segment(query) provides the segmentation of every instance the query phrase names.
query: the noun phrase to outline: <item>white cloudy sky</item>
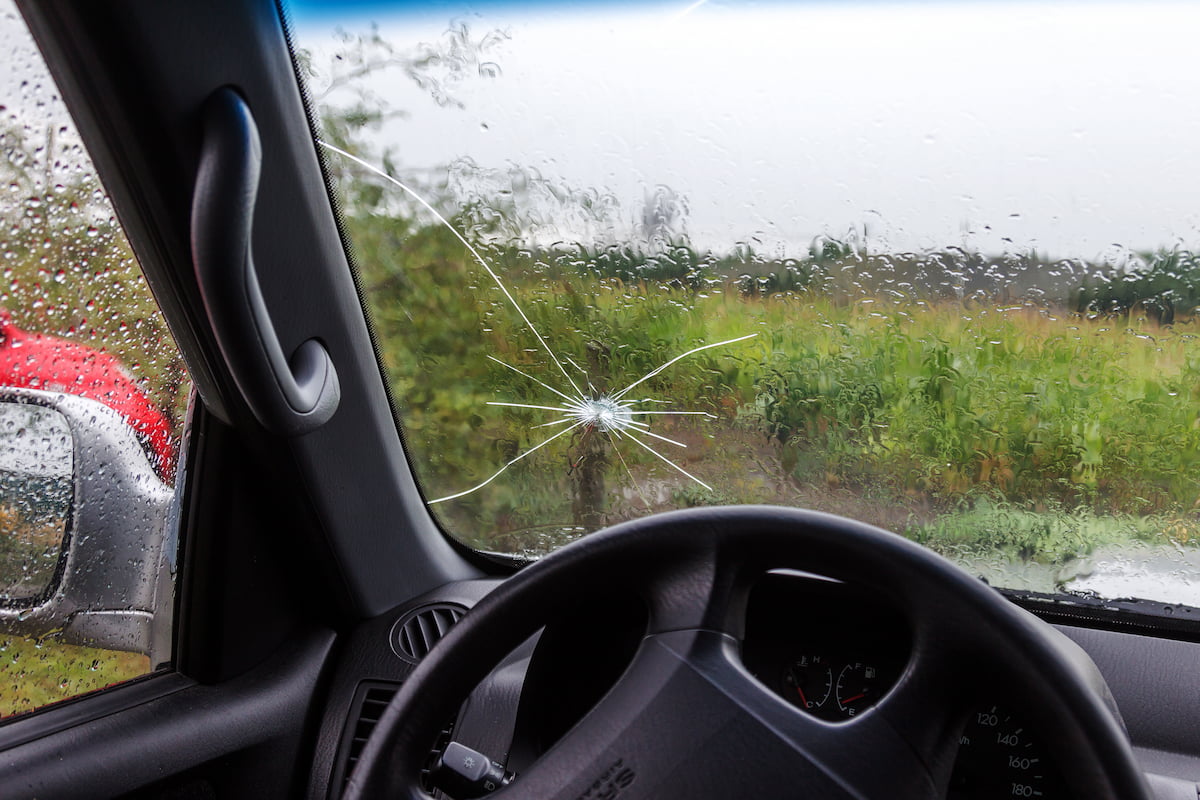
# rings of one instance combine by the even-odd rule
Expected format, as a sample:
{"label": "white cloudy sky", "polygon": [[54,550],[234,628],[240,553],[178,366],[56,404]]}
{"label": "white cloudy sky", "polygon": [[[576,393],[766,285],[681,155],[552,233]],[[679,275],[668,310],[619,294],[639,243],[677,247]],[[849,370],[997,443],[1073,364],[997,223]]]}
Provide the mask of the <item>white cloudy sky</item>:
{"label": "white cloudy sky", "polygon": [[[466,20],[477,34],[501,27],[512,37],[491,54],[503,71],[498,78],[466,81],[457,92],[466,109],[442,109],[404,81],[375,86],[411,115],[380,133],[408,167],[437,167],[465,155],[488,168],[517,164],[578,187],[605,187],[634,210],[648,187],[665,184],[688,197],[692,239],[719,248],[755,239],[760,250],[803,251],[813,236],[867,228],[873,249],[923,249],[965,244],[985,251],[1024,250],[1093,258],[1117,248],[1200,247],[1200,5],[1177,2],[1118,3],[940,2],[613,5],[576,3],[566,12],[546,4],[491,3],[457,14],[448,5],[379,19],[384,35],[397,44],[435,40],[453,18]],[[332,17],[306,4],[292,10],[301,45],[319,50]],[[347,30],[361,29],[379,7],[367,3],[361,17],[341,20]]]}

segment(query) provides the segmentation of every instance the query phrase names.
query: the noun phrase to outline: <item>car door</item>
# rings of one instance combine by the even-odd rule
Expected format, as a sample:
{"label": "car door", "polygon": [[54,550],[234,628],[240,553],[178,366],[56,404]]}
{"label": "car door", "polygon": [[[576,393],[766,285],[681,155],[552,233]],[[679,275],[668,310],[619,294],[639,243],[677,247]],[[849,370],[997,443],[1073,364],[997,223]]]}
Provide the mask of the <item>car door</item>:
{"label": "car door", "polygon": [[[15,719],[0,728],[0,778],[6,796],[113,796],[142,792],[149,796],[288,796],[304,787],[330,657],[340,631],[448,579],[479,574],[441,536],[433,536],[407,468],[316,159],[278,8],[271,3],[142,4],[22,3],[20,9],[46,58],[187,363],[198,397],[188,429],[178,523],[182,547],[174,612],[175,642],[167,670]],[[258,412],[270,405],[245,387],[277,378],[253,364],[234,374],[239,352],[262,344],[213,330],[212,319],[248,313],[233,300],[206,296],[193,267],[193,253],[207,246],[194,221],[209,210],[209,237],[241,223],[251,239],[239,241],[238,278],[261,286],[261,311],[285,359],[312,340],[330,356],[339,390],[328,420],[296,426]],[[229,86],[249,109],[261,144],[261,180],[254,188],[258,202],[240,206],[201,180],[203,158],[212,157],[219,178],[228,158],[211,121],[211,97]]]}

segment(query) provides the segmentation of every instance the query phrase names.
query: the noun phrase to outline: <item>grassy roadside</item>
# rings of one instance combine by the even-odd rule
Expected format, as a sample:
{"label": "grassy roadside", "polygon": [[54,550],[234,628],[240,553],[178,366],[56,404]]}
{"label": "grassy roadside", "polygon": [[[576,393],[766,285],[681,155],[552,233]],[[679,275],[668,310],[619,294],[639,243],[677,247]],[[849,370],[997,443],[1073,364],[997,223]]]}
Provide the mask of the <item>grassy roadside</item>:
{"label": "grassy roadside", "polygon": [[[609,523],[638,505],[642,511],[713,501],[799,504],[795,498],[825,486],[924,512],[913,528],[926,528],[931,516],[948,515],[947,523],[915,534],[926,541],[960,538],[950,528],[975,530],[981,547],[992,530],[999,548],[1057,561],[1069,548],[1064,542],[1147,535],[1147,527],[1189,525],[1200,500],[1200,332],[1196,318],[1180,315],[1168,326],[1148,316],[1081,314],[1026,304],[876,295],[846,296],[806,290],[748,294],[731,280],[672,286],[519,263],[505,272],[507,286],[554,352],[573,360],[598,392],[628,385],[674,356],[701,345],[757,333],[754,339],[690,356],[638,386],[655,408],[706,411],[713,419],[656,418],[655,431],[687,443],[687,450],[659,446],[715,490],[708,494],[632,443],[598,453]],[[430,498],[448,496],[485,481],[500,466],[543,442],[552,413],[489,404],[558,405],[550,387],[564,382],[505,297],[447,244],[424,231],[402,244],[368,276],[385,367],[402,410],[407,443]],[[523,549],[514,532],[578,526],[571,499],[581,447],[577,437],[563,437],[516,463],[487,487],[435,508],[449,529],[479,548]],[[746,435],[770,444],[773,476],[747,480]],[[1085,523],[1088,514],[1137,522]],[[986,526],[975,526],[980,513],[993,518]],[[1048,527],[1032,519],[1045,515],[1056,521]],[[1042,556],[1030,540],[1047,542]]]}
{"label": "grassy roadside", "polygon": [[149,657],[139,654],[113,651],[63,644],[52,639],[38,640],[16,637],[0,638],[0,718],[31,711],[49,704],[107,687],[149,673]]}

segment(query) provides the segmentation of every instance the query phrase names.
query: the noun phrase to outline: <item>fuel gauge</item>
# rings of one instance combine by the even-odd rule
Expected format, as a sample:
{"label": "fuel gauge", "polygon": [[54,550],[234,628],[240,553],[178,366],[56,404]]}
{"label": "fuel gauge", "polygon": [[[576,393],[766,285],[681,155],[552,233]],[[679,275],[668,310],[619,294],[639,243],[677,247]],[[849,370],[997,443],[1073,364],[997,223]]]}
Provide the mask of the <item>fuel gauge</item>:
{"label": "fuel gauge", "polygon": [[862,662],[852,662],[845,665],[839,674],[836,687],[836,704],[839,711],[847,717],[852,717],[874,705],[883,693],[885,688],[880,680],[878,670],[874,665]]}
{"label": "fuel gauge", "polygon": [[793,703],[820,716],[826,716],[818,711],[829,701],[833,686],[833,673],[828,661],[823,655],[803,655],[788,666],[784,678],[785,689],[784,694]]}

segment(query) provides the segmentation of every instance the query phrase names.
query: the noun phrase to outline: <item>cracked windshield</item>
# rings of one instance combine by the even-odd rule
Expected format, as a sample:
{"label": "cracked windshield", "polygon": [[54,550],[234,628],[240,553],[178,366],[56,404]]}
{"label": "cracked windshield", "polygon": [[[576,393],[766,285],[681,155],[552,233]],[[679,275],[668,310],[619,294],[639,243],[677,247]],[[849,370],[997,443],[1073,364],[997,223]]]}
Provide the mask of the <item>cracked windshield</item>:
{"label": "cracked windshield", "polygon": [[1002,587],[1200,606],[1200,347],[1196,314],[1200,296],[1200,105],[1200,64],[1189,35],[1198,11],[1177,3],[700,3],[471,5],[292,4],[293,41],[408,451],[429,505],[448,533],[481,550],[535,556],[604,525],[666,509],[712,504],[767,503],[813,508],[861,519],[923,543]]}

